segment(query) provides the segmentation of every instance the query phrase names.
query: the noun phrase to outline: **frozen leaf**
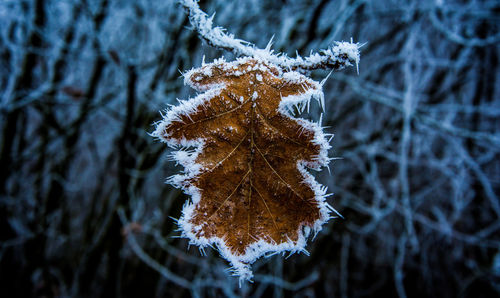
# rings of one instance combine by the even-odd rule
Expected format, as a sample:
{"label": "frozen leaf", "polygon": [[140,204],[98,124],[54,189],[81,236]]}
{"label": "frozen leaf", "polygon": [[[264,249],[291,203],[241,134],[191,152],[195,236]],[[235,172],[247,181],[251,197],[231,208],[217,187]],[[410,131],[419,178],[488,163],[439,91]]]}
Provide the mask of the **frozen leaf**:
{"label": "frozen leaf", "polygon": [[[215,244],[223,256],[232,263],[235,273],[245,280],[252,277],[249,265],[262,255],[286,251],[295,252],[304,250],[306,238],[311,230],[317,232],[328,218],[327,204],[324,200],[326,189],[318,184],[305,168],[319,169],[328,163],[327,151],[329,146],[319,125],[304,119],[291,117],[290,110],[306,108],[312,96],[322,103],[322,92],[319,84],[296,72],[283,72],[279,67],[255,58],[242,58],[230,63],[221,59],[185,73],[185,82],[197,90],[205,92],[171,109],[157,126],[154,135],[171,146],[181,148],[173,154],[173,159],[185,167],[185,173],[171,177],[169,181],[193,197],[185,205],[179,222],[183,235],[200,247]],[[192,146],[195,150],[185,150]]]}

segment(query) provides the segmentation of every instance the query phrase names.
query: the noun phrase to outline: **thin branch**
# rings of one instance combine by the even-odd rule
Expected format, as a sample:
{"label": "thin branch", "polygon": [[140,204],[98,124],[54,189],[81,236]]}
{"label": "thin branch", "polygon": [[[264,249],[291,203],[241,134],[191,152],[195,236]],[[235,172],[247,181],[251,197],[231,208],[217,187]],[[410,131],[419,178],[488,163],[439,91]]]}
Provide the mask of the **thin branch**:
{"label": "thin branch", "polygon": [[210,17],[200,9],[196,0],[179,0],[189,13],[189,18],[191,23],[200,36],[211,45],[215,47],[233,52],[237,55],[255,57],[261,58],[271,62],[285,69],[304,71],[308,71],[318,69],[325,69],[340,70],[348,66],[358,65],[359,59],[359,49],[361,45],[357,43],[347,42],[335,42],[335,44],[327,49],[320,50],[316,53],[304,58],[299,56],[292,58],[282,53],[274,54],[270,42],[265,49],[261,49],[250,43],[244,40],[238,39],[231,34],[226,33],[224,28],[220,27],[213,27],[213,20],[214,14]]}
{"label": "thin branch", "polygon": [[312,284],[319,279],[319,272],[313,271],[310,275],[303,279],[296,282],[290,282],[282,279],[275,276],[256,274],[254,278],[257,281],[262,283],[271,284],[282,288],[291,291],[297,291],[308,286]]}
{"label": "thin branch", "polygon": [[[170,271],[167,267],[163,266],[156,261],[147,254],[142,249],[138,244],[132,232],[126,238],[129,245],[133,252],[146,264],[150,267],[158,272],[168,280],[176,284],[181,287],[188,289],[192,289],[192,284],[187,280],[177,275]],[[123,225],[126,226],[128,222],[123,209],[119,207],[118,213]]]}
{"label": "thin branch", "polygon": [[435,10],[430,12],[429,17],[432,25],[439,31],[443,34],[443,36],[451,41],[465,46],[480,47],[484,47],[493,45],[497,44],[500,40],[500,34],[493,35],[486,38],[479,38],[475,37],[469,38],[464,37],[457,33],[447,28],[438,18]]}

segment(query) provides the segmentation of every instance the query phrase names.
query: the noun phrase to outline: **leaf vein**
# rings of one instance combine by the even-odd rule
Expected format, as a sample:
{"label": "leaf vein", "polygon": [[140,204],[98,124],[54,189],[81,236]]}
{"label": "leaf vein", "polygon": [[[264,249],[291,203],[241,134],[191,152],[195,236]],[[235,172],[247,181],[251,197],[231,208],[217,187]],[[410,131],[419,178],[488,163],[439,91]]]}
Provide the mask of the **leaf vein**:
{"label": "leaf vein", "polygon": [[246,100],[238,106],[234,108],[216,115],[201,119],[191,123],[187,123],[177,128],[176,131],[178,131],[182,129],[184,129],[190,126],[215,119],[231,113],[241,108],[250,101],[250,98],[249,98]]}
{"label": "leaf vein", "polygon": [[305,199],[288,183],[281,177],[268,161],[265,157],[261,151],[258,146],[255,145],[255,147],[266,163],[273,172],[289,189],[298,197],[306,203],[308,204],[308,206],[314,209],[310,202]]}

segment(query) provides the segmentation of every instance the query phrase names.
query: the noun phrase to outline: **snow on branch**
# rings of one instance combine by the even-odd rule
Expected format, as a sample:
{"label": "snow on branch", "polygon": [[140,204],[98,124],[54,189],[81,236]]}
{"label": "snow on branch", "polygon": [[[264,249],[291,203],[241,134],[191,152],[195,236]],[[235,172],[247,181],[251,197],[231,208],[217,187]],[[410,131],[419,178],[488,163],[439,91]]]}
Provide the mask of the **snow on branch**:
{"label": "snow on branch", "polygon": [[213,20],[214,14],[210,17],[200,9],[197,0],[179,0],[189,13],[189,18],[191,23],[202,38],[208,42],[212,46],[233,52],[237,55],[261,58],[285,69],[301,71],[308,71],[318,69],[325,69],[340,70],[348,66],[358,65],[359,59],[359,44],[351,42],[337,42],[327,49],[320,50],[307,57],[300,57],[292,58],[282,53],[275,54],[271,48],[271,41],[265,49],[258,48],[254,45],[244,40],[235,38],[232,34],[228,34],[224,28],[220,27],[213,27]]}

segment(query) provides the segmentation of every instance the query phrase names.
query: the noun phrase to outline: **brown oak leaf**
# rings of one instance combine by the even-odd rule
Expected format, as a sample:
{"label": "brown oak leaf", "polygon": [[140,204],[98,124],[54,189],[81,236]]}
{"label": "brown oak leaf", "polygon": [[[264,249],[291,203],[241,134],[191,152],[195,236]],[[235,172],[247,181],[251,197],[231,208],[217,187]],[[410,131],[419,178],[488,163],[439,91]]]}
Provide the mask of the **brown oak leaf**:
{"label": "brown oak leaf", "polygon": [[172,154],[174,160],[185,167],[184,173],[169,178],[170,183],[183,189],[191,198],[184,207],[182,216],[178,221],[183,236],[202,248],[215,244],[223,257],[230,261],[236,274],[243,279],[249,279],[253,276],[248,265],[261,256],[287,251],[292,252],[303,251],[310,231],[317,232],[329,217],[329,207],[325,200],[326,188],[318,184],[305,168],[319,169],[328,163],[327,151],[330,147],[319,124],[292,116],[293,109],[307,106],[312,97],[322,101],[323,95],[320,84],[296,72],[286,72],[277,66],[256,58],[246,57],[229,63],[221,59],[185,73],[185,83],[203,93],[187,101],[182,101],[166,113],[153,134],[169,145],[181,149]]}

